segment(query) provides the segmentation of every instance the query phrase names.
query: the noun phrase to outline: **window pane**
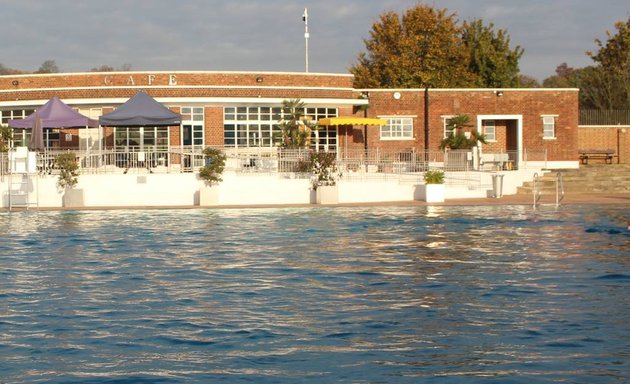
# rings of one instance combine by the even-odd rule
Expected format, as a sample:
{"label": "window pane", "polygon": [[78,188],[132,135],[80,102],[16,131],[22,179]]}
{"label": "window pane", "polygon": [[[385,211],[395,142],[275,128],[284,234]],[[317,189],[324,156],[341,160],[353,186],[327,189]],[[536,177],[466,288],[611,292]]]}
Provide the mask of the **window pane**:
{"label": "window pane", "polygon": [[245,107],[238,107],[237,110],[237,119],[240,121],[247,120],[247,108]]}
{"label": "window pane", "polygon": [[547,138],[551,138],[555,137],[555,118],[552,116],[547,116],[543,117],[543,137]]}

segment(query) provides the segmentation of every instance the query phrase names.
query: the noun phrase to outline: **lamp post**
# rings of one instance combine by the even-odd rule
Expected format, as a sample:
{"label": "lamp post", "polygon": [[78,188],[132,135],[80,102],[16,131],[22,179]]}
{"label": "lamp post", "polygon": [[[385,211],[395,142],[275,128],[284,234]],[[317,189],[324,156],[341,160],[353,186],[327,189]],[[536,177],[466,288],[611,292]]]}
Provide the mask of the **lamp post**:
{"label": "lamp post", "polygon": [[308,15],[307,8],[304,9],[303,17],[305,32],[304,31],[305,45],[305,72],[309,72],[308,57],[308,41],[309,37],[308,26]]}

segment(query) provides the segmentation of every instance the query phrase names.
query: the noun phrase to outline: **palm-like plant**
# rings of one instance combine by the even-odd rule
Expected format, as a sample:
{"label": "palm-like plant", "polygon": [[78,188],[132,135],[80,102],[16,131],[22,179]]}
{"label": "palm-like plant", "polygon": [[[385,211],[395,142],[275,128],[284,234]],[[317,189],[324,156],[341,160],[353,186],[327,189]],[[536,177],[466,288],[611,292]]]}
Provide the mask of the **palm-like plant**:
{"label": "palm-like plant", "polygon": [[281,131],[281,147],[293,149],[306,148],[310,145],[311,134],[313,130],[317,129],[317,124],[312,122],[304,117],[305,103],[298,99],[291,99],[282,101],[283,107],[284,117],[279,123],[279,127]]}
{"label": "palm-like plant", "polygon": [[443,150],[447,148],[452,149],[470,149],[478,145],[480,142],[484,144],[487,143],[485,136],[476,130],[468,131],[468,136],[464,130],[466,128],[472,127],[469,115],[461,114],[448,119],[447,126],[451,132],[447,137],[442,140],[439,148]]}

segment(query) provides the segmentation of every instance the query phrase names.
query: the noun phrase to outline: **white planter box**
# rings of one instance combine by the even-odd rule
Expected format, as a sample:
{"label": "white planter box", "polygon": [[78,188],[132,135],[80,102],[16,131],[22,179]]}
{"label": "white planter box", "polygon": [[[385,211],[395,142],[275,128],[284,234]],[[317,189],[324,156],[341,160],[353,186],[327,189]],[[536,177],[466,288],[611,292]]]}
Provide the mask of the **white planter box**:
{"label": "white planter box", "polygon": [[317,204],[338,204],[339,199],[338,186],[319,186],[316,191],[316,200]]}
{"label": "white planter box", "polygon": [[66,189],[63,198],[63,207],[72,208],[85,207],[84,198],[84,189]]}
{"label": "white planter box", "polygon": [[219,190],[218,186],[207,186],[205,185],[200,187],[199,194],[199,206],[214,206],[218,205],[219,201]]}
{"label": "white planter box", "polygon": [[427,184],[425,185],[420,185],[418,186],[420,194],[420,199],[426,202],[432,203],[443,202],[445,201],[445,184]]}

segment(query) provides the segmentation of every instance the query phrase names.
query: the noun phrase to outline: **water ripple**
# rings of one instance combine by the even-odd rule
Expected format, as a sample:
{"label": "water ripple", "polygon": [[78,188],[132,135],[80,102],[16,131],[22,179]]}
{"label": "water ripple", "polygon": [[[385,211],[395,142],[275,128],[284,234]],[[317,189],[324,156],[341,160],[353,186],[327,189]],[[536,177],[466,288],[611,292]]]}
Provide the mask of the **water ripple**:
{"label": "water ripple", "polygon": [[532,211],[525,207],[406,207],[50,212],[0,213],[0,383],[105,383],[254,382],[258,383],[331,382],[499,382],[503,383],[566,382],[622,383],[629,380],[628,337],[630,249],[623,206],[570,206],[557,211]]}

